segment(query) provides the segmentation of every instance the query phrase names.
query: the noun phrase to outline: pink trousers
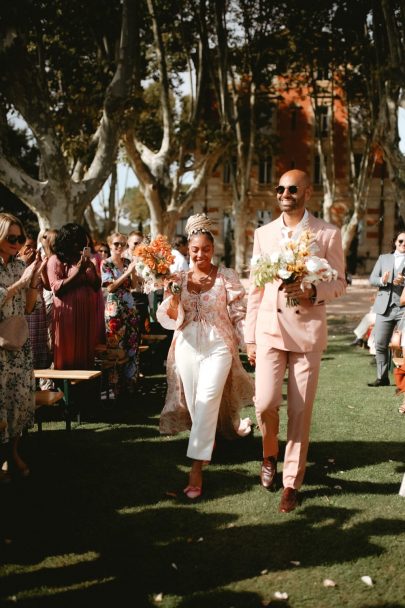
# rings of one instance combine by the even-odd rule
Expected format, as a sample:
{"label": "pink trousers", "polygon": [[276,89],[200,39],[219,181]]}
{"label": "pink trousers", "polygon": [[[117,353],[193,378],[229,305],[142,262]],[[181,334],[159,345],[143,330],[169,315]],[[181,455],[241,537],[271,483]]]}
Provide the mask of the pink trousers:
{"label": "pink trousers", "polygon": [[309,435],[312,411],[318,380],[322,352],[299,353],[280,350],[265,346],[258,345],[256,353],[256,390],[255,401],[256,415],[263,439],[263,457],[278,456],[279,408],[282,401],[282,387],[286,370],[288,370],[287,403],[288,422],[287,429],[287,440],[284,459],[283,474],[283,483],[284,487],[300,488],[304,477],[309,440]]}

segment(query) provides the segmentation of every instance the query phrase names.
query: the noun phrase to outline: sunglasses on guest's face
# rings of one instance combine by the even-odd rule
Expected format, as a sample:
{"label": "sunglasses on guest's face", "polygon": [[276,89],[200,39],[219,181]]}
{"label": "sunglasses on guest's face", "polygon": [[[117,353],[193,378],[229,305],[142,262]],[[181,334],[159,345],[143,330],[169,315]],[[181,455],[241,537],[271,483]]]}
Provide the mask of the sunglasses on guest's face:
{"label": "sunglasses on guest's face", "polygon": [[106,249],[99,249],[99,251],[98,249],[99,253],[103,253],[107,254],[110,252]]}
{"label": "sunglasses on guest's face", "polygon": [[285,186],[280,185],[276,187],[276,193],[281,195],[282,194],[283,194],[286,189],[288,190],[290,194],[296,194],[298,190],[298,187],[294,185],[289,186],[285,187]]}
{"label": "sunglasses on guest's face", "polygon": [[126,243],[124,242],[114,242],[113,245],[116,248],[121,247],[125,247],[126,245]]}
{"label": "sunglasses on guest's face", "polygon": [[7,235],[5,238],[10,244],[15,245],[17,242],[22,245],[23,244],[24,244],[26,240],[25,236],[21,235],[18,236],[14,235]]}

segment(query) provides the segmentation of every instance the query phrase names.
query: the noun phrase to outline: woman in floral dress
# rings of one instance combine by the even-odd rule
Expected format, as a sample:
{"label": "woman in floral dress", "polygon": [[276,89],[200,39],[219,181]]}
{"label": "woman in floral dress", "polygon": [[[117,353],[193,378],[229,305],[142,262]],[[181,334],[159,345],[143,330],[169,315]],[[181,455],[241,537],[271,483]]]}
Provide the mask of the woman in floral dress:
{"label": "woman in floral dress", "polygon": [[135,269],[136,260],[131,262],[122,256],[126,246],[126,239],[121,233],[114,233],[107,239],[111,250],[111,257],[102,263],[102,286],[107,290],[107,296],[105,308],[106,334],[107,348],[119,348],[125,351],[128,360],[123,369],[122,376],[116,388],[117,392],[127,391],[132,392],[138,377],[139,365],[140,320],[131,291],[136,286],[137,280]]}
{"label": "woman in floral dress", "polygon": [[190,271],[179,273],[180,295],[168,295],[157,310],[157,317],[162,326],[175,331],[167,362],[167,379],[168,387],[165,406],[160,417],[160,433],[173,434],[190,429],[187,455],[192,461],[188,484],[184,491],[186,497],[192,500],[198,498],[202,492],[202,465],[211,459],[216,431],[230,438],[250,434],[250,419],[240,420],[240,411],[243,406],[253,403],[253,381],[243,368],[239,358],[239,346],[244,347],[242,327],[245,315],[244,290],[235,271],[231,269],[213,265],[214,241],[210,228],[210,220],[202,213],[190,217],[185,228],[188,233],[190,259],[193,265]]}
{"label": "woman in floral dress", "polygon": [[[33,425],[35,406],[35,381],[33,372],[32,353],[28,338],[23,346],[17,350],[0,349],[0,422],[0,482],[9,481],[11,475],[26,477],[30,474],[28,466],[21,457],[19,451],[19,442],[22,432]],[[33,311],[37,301],[37,293],[42,267],[38,256],[28,268],[24,262],[16,257],[26,239],[25,231],[19,219],[7,213],[0,213],[0,322],[15,315],[20,317]],[[1,471],[1,466],[6,460],[8,464],[8,472]]]}

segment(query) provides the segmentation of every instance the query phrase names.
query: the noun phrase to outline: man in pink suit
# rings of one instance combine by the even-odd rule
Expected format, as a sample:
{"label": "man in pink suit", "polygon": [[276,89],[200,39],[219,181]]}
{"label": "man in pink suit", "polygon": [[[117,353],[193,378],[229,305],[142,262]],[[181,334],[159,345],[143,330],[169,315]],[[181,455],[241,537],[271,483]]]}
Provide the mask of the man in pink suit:
{"label": "man in pink suit", "polygon": [[[255,231],[253,256],[268,254],[280,250],[280,240],[285,237],[298,238],[303,230],[309,229],[316,237],[316,243],[319,249],[316,255],[327,260],[331,267],[337,271],[339,278],[301,289],[300,281],[284,285],[280,279],[266,284],[265,288],[255,287],[251,276],[245,327],[245,339],[249,361],[256,366],[256,392],[255,401],[256,413],[263,440],[263,459],[260,476],[262,485],[268,489],[274,488],[278,453],[279,407],[282,401],[282,382],[288,368],[287,408],[288,412],[287,440],[283,470],[283,491],[279,509],[282,513],[292,511],[298,504],[298,492],[304,477],[309,440],[311,416],[317,385],[322,352],[327,346],[327,332],[325,302],[341,296],[346,288],[343,252],[339,229],[311,215],[305,208],[306,202],[310,199],[312,191],[308,176],[302,171],[294,169],[283,174],[276,189],[279,206],[282,212],[279,218]],[[287,307],[287,296],[300,299],[297,307]]]}

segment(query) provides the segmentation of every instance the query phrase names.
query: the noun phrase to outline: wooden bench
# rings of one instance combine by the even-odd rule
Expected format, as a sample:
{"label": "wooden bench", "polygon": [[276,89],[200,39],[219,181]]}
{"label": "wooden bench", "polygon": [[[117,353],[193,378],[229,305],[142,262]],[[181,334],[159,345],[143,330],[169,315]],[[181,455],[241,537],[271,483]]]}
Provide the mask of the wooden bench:
{"label": "wooden bench", "polygon": [[[36,379],[49,379],[55,381],[56,385],[62,385],[64,395],[63,399],[64,407],[64,412],[66,424],[66,430],[71,431],[71,417],[73,406],[71,396],[71,389],[72,385],[85,381],[92,381],[98,378],[101,382],[102,371],[98,370],[66,370],[44,369],[35,369],[34,374]],[[77,419],[80,423],[80,413],[78,410],[77,415]]]}

